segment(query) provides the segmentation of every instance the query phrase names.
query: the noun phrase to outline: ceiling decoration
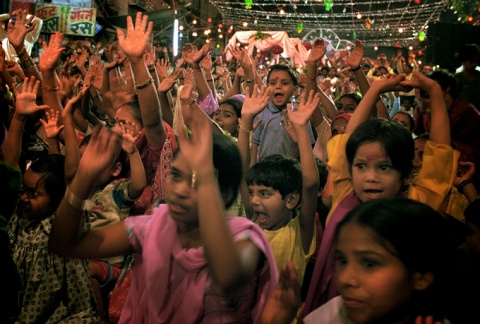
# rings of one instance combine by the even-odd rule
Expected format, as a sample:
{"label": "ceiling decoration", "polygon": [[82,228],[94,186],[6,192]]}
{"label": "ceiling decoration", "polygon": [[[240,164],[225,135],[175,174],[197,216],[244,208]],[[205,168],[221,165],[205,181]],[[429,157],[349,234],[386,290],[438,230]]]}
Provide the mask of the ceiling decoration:
{"label": "ceiling decoration", "polygon": [[285,31],[292,37],[303,38],[311,29],[331,29],[340,39],[353,41],[356,37],[367,46],[414,46],[418,44],[419,35],[426,35],[428,24],[439,20],[441,13],[448,7],[448,0],[362,0],[358,1],[340,0],[214,0],[210,2],[215,5],[223,17],[225,26],[234,26],[235,31],[249,30],[268,31]]}

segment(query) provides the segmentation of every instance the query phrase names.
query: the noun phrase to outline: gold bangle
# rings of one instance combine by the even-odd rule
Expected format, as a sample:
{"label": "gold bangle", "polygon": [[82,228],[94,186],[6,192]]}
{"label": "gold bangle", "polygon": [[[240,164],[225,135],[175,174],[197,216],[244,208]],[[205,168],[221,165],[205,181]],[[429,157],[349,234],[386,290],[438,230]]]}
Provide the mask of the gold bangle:
{"label": "gold bangle", "polygon": [[57,91],[59,90],[59,86],[55,87],[51,87],[43,86],[43,84],[41,88],[49,91]]}
{"label": "gold bangle", "polygon": [[85,200],[78,198],[70,189],[68,185],[66,188],[64,199],[65,198],[70,205],[74,208],[78,210],[85,210],[87,205],[88,200]]}
{"label": "gold bangle", "polygon": [[25,54],[26,52],[26,48],[24,45],[22,49],[17,55],[18,59],[19,58]]}
{"label": "gold bangle", "polygon": [[35,63],[31,57],[26,58],[28,59],[21,60],[18,62],[22,70],[26,70],[36,66]]}
{"label": "gold bangle", "polygon": [[248,130],[245,128],[239,123],[239,128],[244,131],[248,133],[252,133],[253,132],[253,128],[252,130]]}
{"label": "gold bangle", "polygon": [[197,176],[196,175],[196,171],[194,170],[192,170],[191,186],[191,188],[195,189],[196,185]]}
{"label": "gold bangle", "polygon": [[135,88],[138,90],[144,89],[145,88],[149,86],[149,85],[153,83],[153,81],[154,81],[152,77],[150,77],[150,79],[146,82],[142,84],[138,85],[135,82]]}

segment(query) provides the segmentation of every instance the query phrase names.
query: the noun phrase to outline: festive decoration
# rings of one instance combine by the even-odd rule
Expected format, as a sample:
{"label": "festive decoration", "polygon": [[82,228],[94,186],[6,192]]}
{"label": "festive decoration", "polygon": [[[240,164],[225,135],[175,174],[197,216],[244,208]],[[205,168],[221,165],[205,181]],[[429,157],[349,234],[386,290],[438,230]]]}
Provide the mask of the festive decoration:
{"label": "festive decoration", "polygon": [[352,33],[352,38],[355,39],[357,38],[357,33],[355,32]]}
{"label": "festive decoration", "polygon": [[324,4],[325,8],[326,11],[330,11],[332,8],[333,4],[333,0],[324,0]]}
{"label": "festive decoration", "polygon": [[366,29],[369,29],[367,30],[371,29],[372,25],[372,22],[368,17],[365,21],[365,25]]}
{"label": "festive decoration", "polygon": [[253,0],[244,0],[245,2],[245,9],[251,9],[253,4]]}
{"label": "festive decoration", "polygon": [[298,23],[297,26],[297,31],[299,34],[302,33],[303,29],[303,23]]}
{"label": "festive decoration", "polygon": [[249,38],[250,39],[252,39],[252,37],[255,41],[267,39],[272,37],[272,35],[267,33],[263,33],[262,31],[257,31],[256,33],[251,35]]}
{"label": "festive decoration", "polygon": [[414,3],[418,5],[419,3],[420,5],[421,0],[414,0]]}
{"label": "festive decoration", "polygon": [[418,35],[418,39],[421,43],[422,42],[425,40],[425,32],[421,31],[421,33],[420,31]]}

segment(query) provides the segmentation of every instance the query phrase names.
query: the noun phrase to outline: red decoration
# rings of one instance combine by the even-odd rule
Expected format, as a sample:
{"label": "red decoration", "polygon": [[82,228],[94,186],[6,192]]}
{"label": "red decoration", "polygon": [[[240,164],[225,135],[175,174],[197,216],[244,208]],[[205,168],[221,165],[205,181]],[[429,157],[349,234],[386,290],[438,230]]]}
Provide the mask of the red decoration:
{"label": "red decoration", "polygon": [[414,0],[414,3],[418,5],[419,3],[420,5],[421,0]]}
{"label": "red decoration", "polygon": [[270,51],[275,54],[279,54],[283,53],[283,49],[282,46],[278,45],[275,45],[271,47]]}

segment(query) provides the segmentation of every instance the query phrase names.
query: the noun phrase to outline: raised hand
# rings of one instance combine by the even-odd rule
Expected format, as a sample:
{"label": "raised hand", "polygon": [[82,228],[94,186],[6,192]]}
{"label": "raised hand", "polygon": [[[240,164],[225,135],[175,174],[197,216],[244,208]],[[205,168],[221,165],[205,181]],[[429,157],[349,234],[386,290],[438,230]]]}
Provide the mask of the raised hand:
{"label": "raised hand", "polygon": [[143,57],[149,38],[151,35],[153,27],[153,22],[148,22],[148,16],[144,15],[140,12],[137,12],[136,17],[135,24],[133,24],[132,17],[127,15],[127,35],[124,34],[123,30],[117,28],[117,32],[118,42],[120,47],[124,54],[131,60],[138,60],[143,59]]}
{"label": "raised hand", "polygon": [[381,90],[381,92],[396,91],[402,91],[407,92],[411,90],[405,82],[406,82],[405,78],[405,74],[387,74],[384,79],[379,80],[372,85],[373,86],[379,86]]}
{"label": "raised hand", "polygon": [[287,115],[289,122],[296,126],[303,126],[307,125],[308,121],[309,121],[311,116],[315,110],[318,106],[320,101],[320,93],[313,94],[315,93],[312,89],[309,94],[308,99],[306,99],[306,95],[303,91],[300,97],[300,104],[295,111],[289,103],[286,108],[285,113]]}
{"label": "raised hand", "polygon": [[229,51],[243,69],[252,69],[252,60],[248,54],[245,49],[237,47],[238,46],[230,46],[228,49]]}
{"label": "raised hand", "polygon": [[471,162],[467,162],[459,161],[458,164],[457,172],[456,177],[454,180],[454,186],[458,185],[462,182],[466,180],[471,180],[475,174],[476,170],[476,166],[475,163]]}
{"label": "raised hand", "polygon": [[282,266],[279,281],[275,289],[268,298],[261,315],[259,323],[290,323],[294,318],[301,304],[300,288],[294,264],[290,262]]}
{"label": "raised hand", "polygon": [[312,45],[312,48],[309,55],[308,60],[308,61],[317,62],[321,60],[325,54],[326,52],[326,48],[323,39],[316,39]]}
{"label": "raised hand", "polygon": [[16,86],[13,86],[13,91],[16,98],[15,109],[15,114],[22,116],[28,116],[40,111],[50,108],[48,105],[44,105],[38,106],[36,103],[36,98],[40,85],[40,81],[36,80],[33,76],[30,78],[26,77],[20,91]]}
{"label": "raised hand", "polygon": [[52,109],[51,108],[49,112],[48,109],[45,113],[46,117],[46,120],[42,119],[40,119],[40,121],[44,128],[46,137],[48,139],[52,139],[57,138],[59,134],[64,127],[64,125],[60,125],[58,124],[60,112],[58,110],[56,111]]}
{"label": "raised hand", "polygon": [[57,66],[59,60],[60,54],[66,49],[62,45],[63,34],[59,32],[56,32],[52,35],[51,35],[49,43],[44,42],[42,43],[43,51],[42,55],[40,57],[39,64],[39,68],[41,72],[54,70]]}
{"label": "raised hand", "polygon": [[254,84],[253,92],[251,96],[249,95],[248,86],[245,90],[245,98],[244,102],[242,106],[242,116],[248,116],[253,117],[262,111],[268,104],[270,99],[270,95],[271,89],[267,87],[262,86],[258,92],[258,84]]}
{"label": "raised hand", "polygon": [[207,53],[204,58],[200,61],[200,66],[206,71],[211,71],[212,67],[211,53]]}
{"label": "raised hand", "polygon": [[415,69],[412,73],[413,77],[409,80],[403,80],[400,84],[403,86],[416,88],[428,92],[436,88],[439,88],[439,85],[432,79],[426,76],[420,72],[416,70]]}
{"label": "raised hand", "polygon": [[121,148],[120,143],[120,137],[106,127],[96,126],[92,133],[90,141],[87,146],[80,161],[77,172],[77,176],[83,177],[81,179],[90,182],[95,181],[100,173],[108,168],[112,167],[115,160],[118,155]]}
{"label": "raised hand", "polygon": [[[171,65],[169,61],[168,63],[168,60],[164,58],[162,58],[156,62],[156,67],[157,73],[161,81],[162,80],[166,78],[166,76],[167,72]],[[179,67],[177,70],[180,69]]]}
{"label": "raised hand", "polygon": [[171,74],[167,77],[164,78],[159,85],[158,89],[158,92],[167,92],[172,89],[176,82],[178,78],[179,78],[183,71],[183,69],[177,69]]}
{"label": "raised hand", "polygon": [[139,133],[135,123],[132,123],[128,121],[120,123],[122,131],[122,149],[128,154],[132,154],[135,152],[136,148],[136,140],[138,139]]}
{"label": "raised hand", "polygon": [[347,55],[347,62],[350,67],[351,68],[355,68],[359,67],[362,61],[364,54],[364,47],[361,41],[357,39],[355,41],[355,46],[353,51]]}
{"label": "raised hand", "polygon": [[189,46],[186,45],[186,50],[182,52],[182,59],[193,68],[198,68],[201,60],[205,57],[210,50],[210,46],[209,44],[205,44],[200,50],[196,51],[194,46],[191,45]]}
{"label": "raised hand", "polygon": [[88,89],[82,89],[78,94],[70,99],[69,99],[67,103],[62,111],[62,117],[65,121],[66,118],[73,118],[73,115],[75,110],[74,105],[78,102],[79,102]]}
{"label": "raised hand", "polygon": [[13,23],[13,28],[7,30],[9,40],[12,45],[16,50],[21,49],[24,45],[24,40],[27,33],[33,30],[36,26],[36,22],[32,23],[34,16],[32,15],[28,18],[26,17],[28,13],[27,10],[14,10],[11,16],[16,21]]}

